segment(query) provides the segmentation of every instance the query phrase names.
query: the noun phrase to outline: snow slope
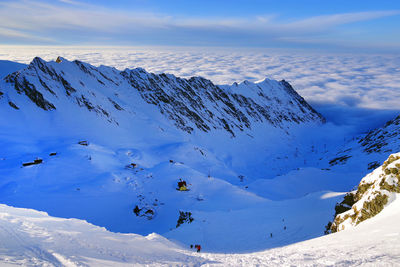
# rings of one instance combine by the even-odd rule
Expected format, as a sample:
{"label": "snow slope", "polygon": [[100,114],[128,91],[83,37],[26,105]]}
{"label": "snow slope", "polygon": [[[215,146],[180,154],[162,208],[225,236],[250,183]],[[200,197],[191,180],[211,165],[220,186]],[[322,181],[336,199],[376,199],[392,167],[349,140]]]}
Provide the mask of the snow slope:
{"label": "snow slope", "polygon": [[360,224],[355,228],[321,237],[280,248],[271,249],[263,252],[240,255],[241,254],[209,254],[205,255],[206,258],[216,261],[221,266],[257,266],[261,265],[270,266],[398,266],[400,263],[400,231],[398,227],[398,222],[400,218],[400,202],[398,197],[391,205],[387,207],[378,215]]}
{"label": "snow slope", "polygon": [[6,60],[0,60],[0,77],[1,79],[5,77],[7,75],[14,72],[25,68],[28,65],[24,64]]}
{"label": "snow slope", "polygon": [[157,264],[170,265],[175,265],[187,262],[194,264],[206,263],[204,259],[186,254],[175,245],[158,235],[152,234],[145,237],[134,234],[117,234],[109,232],[104,229],[76,219],[64,219],[49,217],[46,213],[25,209],[18,209],[0,204],[0,261],[2,266],[22,265],[27,266],[96,266],[135,265]]}
{"label": "snow slope", "polygon": [[196,253],[188,248],[183,249],[155,234],[144,237],[133,234],[117,234],[76,219],[63,219],[51,217],[42,212],[0,205],[0,261],[2,266],[24,265],[29,266],[133,266],[139,265],[162,266],[320,266],[397,266],[400,261],[400,233],[397,222],[400,218],[400,202],[398,198],[379,214],[351,229],[287,246],[249,254],[232,254]]}

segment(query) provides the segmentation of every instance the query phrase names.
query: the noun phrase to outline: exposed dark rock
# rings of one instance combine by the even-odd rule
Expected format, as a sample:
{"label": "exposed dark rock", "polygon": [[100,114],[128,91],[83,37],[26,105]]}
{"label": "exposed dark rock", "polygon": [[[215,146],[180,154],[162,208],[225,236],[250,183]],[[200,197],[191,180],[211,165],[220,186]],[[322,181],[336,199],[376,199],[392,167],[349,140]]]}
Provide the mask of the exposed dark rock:
{"label": "exposed dark rock", "polygon": [[88,141],[84,140],[80,141],[79,140],[78,144],[84,146],[88,146],[89,145]]}
{"label": "exposed dark rock", "polygon": [[382,127],[371,131],[363,138],[359,140],[359,144],[364,147],[364,151],[368,153],[368,154],[376,152],[382,152],[387,145],[391,143],[392,140],[397,140],[400,135],[400,115],[394,119],[389,121]]}
{"label": "exposed dark rock", "polygon": [[368,165],[368,170],[372,170],[378,168],[380,165],[380,163],[376,161],[372,162],[371,161]]}
{"label": "exposed dark rock", "polygon": [[23,166],[24,167],[33,165],[37,165],[43,163],[43,160],[38,158],[31,162],[27,162],[22,164]]}
{"label": "exposed dark rock", "polygon": [[110,98],[107,99],[113,104],[116,109],[121,111],[124,110],[120,105]]}
{"label": "exposed dark rock", "polygon": [[139,208],[139,207],[137,204],[133,210],[133,214],[134,212],[136,216],[140,217],[144,217],[149,220],[153,219],[155,215],[155,211],[153,209],[144,207],[143,208]]}
{"label": "exposed dark rock", "polygon": [[81,97],[75,97],[76,100],[79,106],[84,107],[84,106],[90,111],[94,109],[95,108],[93,104],[87,99],[86,99],[84,95],[79,96]]}
{"label": "exposed dark rock", "polygon": [[329,164],[332,166],[339,164],[345,164],[349,158],[353,157],[352,156],[346,155],[345,156],[341,156],[333,159],[329,161]]}
{"label": "exposed dark rock", "polygon": [[17,110],[19,110],[19,107],[15,104],[13,102],[9,101],[8,104],[13,108]]}
{"label": "exposed dark rock", "polygon": [[76,92],[76,89],[73,88],[70,83],[63,78],[64,77],[59,76],[60,81],[61,79],[62,84],[65,89],[67,95],[69,96],[73,93]]}
{"label": "exposed dark rock", "polygon": [[23,93],[30,98],[32,102],[33,102],[39,107],[45,110],[49,110],[56,109],[54,105],[45,99],[44,98],[42,94],[37,90],[35,86],[26,79],[26,77],[20,77],[19,73],[17,72],[10,75],[8,75],[6,81],[14,85],[15,90],[20,94]]}
{"label": "exposed dark rock", "polygon": [[184,223],[189,223],[193,222],[194,219],[192,218],[192,214],[191,212],[187,212],[179,211],[180,214],[178,219],[177,222],[176,228],[177,228]]}

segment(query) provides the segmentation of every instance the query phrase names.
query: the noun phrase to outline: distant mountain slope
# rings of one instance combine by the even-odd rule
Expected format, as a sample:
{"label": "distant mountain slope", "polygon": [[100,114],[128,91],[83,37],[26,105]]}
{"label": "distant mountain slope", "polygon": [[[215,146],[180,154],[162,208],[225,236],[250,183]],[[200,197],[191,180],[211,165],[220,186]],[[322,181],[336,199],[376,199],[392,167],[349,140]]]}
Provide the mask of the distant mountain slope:
{"label": "distant mountain slope", "polygon": [[349,168],[358,168],[363,171],[371,170],[380,166],[390,153],[400,151],[400,116],[397,117],[387,122],[381,127],[375,129],[363,135],[354,138],[338,148],[338,152],[325,155],[325,158],[329,167],[335,168],[337,167],[342,168],[346,166]]}
{"label": "distant mountain slope", "polygon": [[400,151],[400,115],[393,119],[389,121],[381,127],[371,131],[364,137],[357,142],[362,146],[364,152],[371,154],[372,153],[386,153],[391,152]]}
{"label": "distant mountain slope", "polygon": [[25,95],[42,110],[56,110],[65,100],[72,102],[113,122],[118,123],[116,113],[125,111],[126,106],[129,110],[135,110],[134,103],[127,100],[138,95],[147,103],[156,106],[162,114],[174,123],[176,127],[190,133],[195,129],[207,132],[213,129],[221,129],[227,131],[233,136],[239,131],[250,129],[257,123],[265,123],[282,128],[287,128],[287,123],[318,122],[324,122],[324,118],[311,107],[293,89],[290,84],[284,81],[279,82],[266,79],[260,83],[245,82],[226,87],[220,87],[215,85],[210,81],[200,77],[194,77],[190,79],[182,79],[169,74],[155,74],[149,73],[142,69],[127,70],[120,72],[113,68],[102,66],[98,68],[79,61],[70,62],[64,59],[59,63],[46,61],[36,57],[27,68],[9,75],[5,79],[5,83],[0,84],[0,92],[6,95],[10,106],[14,108],[21,108],[18,99],[12,91]]}

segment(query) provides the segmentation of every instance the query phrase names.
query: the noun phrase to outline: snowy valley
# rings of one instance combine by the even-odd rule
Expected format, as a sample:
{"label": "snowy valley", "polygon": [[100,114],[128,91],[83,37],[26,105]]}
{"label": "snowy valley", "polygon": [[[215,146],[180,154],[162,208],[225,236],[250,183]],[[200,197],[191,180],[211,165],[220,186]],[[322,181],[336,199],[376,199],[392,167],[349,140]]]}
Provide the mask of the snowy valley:
{"label": "snowy valley", "polygon": [[[180,78],[170,74],[153,74],[140,68],[123,70],[60,58],[49,62],[37,57],[28,65],[5,62],[0,64],[0,203],[0,241],[0,260],[3,264],[87,266],[108,265],[241,265],[350,265],[371,264],[379,260],[384,264],[399,264],[400,236],[395,222],[399,220],[398,175],[389,168],[398,168],[394,161],[381,167],[390,154],[400,152],[399,117],[372,131],[358,136],[348,136],[337,126],[328,121],[302,98],[287,81],[264,80],[256,83],[246,81],[229,85],[217,85],[203,77]],[[396,187],[378,212],[355,227],[344,219],[335,218],[335,204],[342,202],[346,193],[357,189],[360,180],[371,172],[365,179],[368,185],[376,184],[373,190],[380,191],[384,182],[372,180],[384,172],[389,186]],[[323,236],[329,221],[337,225],[345,225],[346,230]],[[196,253],[189,245],[202,244],[202,253]],[[181,180],[187,183],[183,191],[178,184]],[[353,202],[357,206],[359,211],[363,204]]]}

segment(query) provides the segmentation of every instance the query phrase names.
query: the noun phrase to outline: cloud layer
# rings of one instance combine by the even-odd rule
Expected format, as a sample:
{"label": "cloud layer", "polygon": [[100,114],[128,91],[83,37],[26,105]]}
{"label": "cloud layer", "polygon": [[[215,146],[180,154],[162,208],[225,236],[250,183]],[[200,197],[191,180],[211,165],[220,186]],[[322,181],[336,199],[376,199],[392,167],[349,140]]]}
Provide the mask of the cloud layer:
{"label": "cloud layer", "polygon": [[90,47],[85,48],[67,47],[10,47],[0,46],[0,59],[12,60],[28,64],[36,55],[48,60],[53,60],[58,56],[62,56],[70,60],[77,59],[88,62],[94,65],[106,65],[113,66],[119,69],[141,67],[148,71],[158,73],[165,72],[174,74],[181,77],[202,76],[209,79],[218,84],[230,84],[244,80],[255,81],[261,80],[267,77],[278,80],[284,79],[290,82],[303,97],[334,122],[347,124],[356,123],[365,130],[371,119],[379,124],[400,112],[400,75],[400,56],[387,55],[309,54],[302,52],[292,52],[240,49],[200,48],[149,48],[133,47],[129,48],[115,47],[102,48]]}

